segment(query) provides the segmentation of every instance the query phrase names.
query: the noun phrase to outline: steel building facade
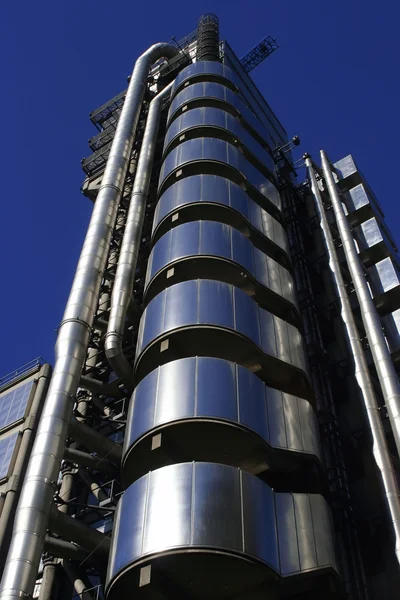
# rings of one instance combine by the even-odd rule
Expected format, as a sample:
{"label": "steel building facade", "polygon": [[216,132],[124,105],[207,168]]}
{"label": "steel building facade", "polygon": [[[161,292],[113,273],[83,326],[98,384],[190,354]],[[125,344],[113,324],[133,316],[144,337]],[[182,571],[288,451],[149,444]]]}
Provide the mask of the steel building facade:
{"label": "steel building facade", "polygon": [[397,596],[400,517],[398,474],[400,398],[397,374],[400,306],[397,251],[377,201],[350,155],[333,166],[323,152],[321,168],[304,154],[308,180],[299,185],[291,154],[299,138],[290,139],[249,75],[248,62],[239,60],[226,41],[220,42],[216,17],[205,15],[197,31],[176,45],[155,44],[137,60],[127,89],[90,115],[100,132],[89,141],[93,154],[81,163],[86,175],[82,190],[94,203],[94,210],[59,333],[54,370],[29,463],[24,456],[25,477],[12,531],[4,532],[4,568],[0,596],[4,600],[30,595],[45,600],[78,597],[90,599],[250,598],[376,598],[382,593],[389,599]]}

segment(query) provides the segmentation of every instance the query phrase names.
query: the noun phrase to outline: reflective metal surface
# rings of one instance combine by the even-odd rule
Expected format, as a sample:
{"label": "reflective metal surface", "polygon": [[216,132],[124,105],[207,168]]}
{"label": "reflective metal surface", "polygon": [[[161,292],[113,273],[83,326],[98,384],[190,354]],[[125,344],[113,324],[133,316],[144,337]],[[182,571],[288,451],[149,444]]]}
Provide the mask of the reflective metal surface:
{"label": "reflective metal surface", "polygon": [[173,99],[178,91],[191,80],[196,81],[196,80],[205,81],[208,77],[219,80],[224,83],[231,86],[234,90],[236,87],[235,80],[235,76],[231,69],[221,63],[212,61],[201,61],[189,65],[180,72],[176,78],[172,90],[172,97]]}
{"label": "reflective metal surface", "polygon": [[[297,460],[299,453],[320,458],[318,430],[314,411],[308,401],[266,386],[258,377],[240,365],[216,358],[192,357],[170,362],[154,370],[138,384],[131,400],[127,423],[122,470],[125,484],[130,485],[136,478],[149,471],[164,465],[189,460],[208,460],[241,467],[251,472],[263,470],[267,467],[287,470],[293,468],[293,460],[286,454],[282,461],[280,455],[270,449],[288,451]],[[163,432],[158,451],[152,452],[150,439],[157,432]],[[173,446],[173,456],[168,456],[168,449]]]}
{"label": "reflective metal surface", "polygon": [[334,180],[329,162],[324,151],[321,151],[322,166],[324,175],[328,188],[340,236],[342,241],[348,267],[352,278],[360,308],[364,326],[381,386],[393,433],[397,448],[400,455],[400,383],[384,337],[380,320],[364,275],[364,271],[359,259],[350,227],[342,206],[340,197]]}
{"label": "reflective metal surface", "polygon": [[396,474],[388,447],[378,402],[370,375],[368,366],[358,328],[355,321],[346,287],[337,254],[335,245],[316,179],[313,165],[311,160],[308,156],[305,161],[308,170],[318,215],[320,219],[320,223],[329,257],[329,264],[332,271],[336,287],[336,291],[341,304],[341,313],[347,333],[350,350],[354,360],[356,379],[361,391],[365,409],[373,441],[373,455],[381,476],[387,502],[387,508],[393,528],[395,540],[395,550],[398,560],[400,559],[400,505],[399,488]]}
{"label": "reflective metal surface", "polygon": [[[200,174],[187,177],[171,185],[161,196],[155,210],[153,225],[153,238],[157,239],[166,230],[184,221],[184,213],[195,209],[198,204],[201,212],[197,218],[209,219],[216,213],[214,220],[226,222],[242,230],[247,230],[249,225],[265,237],[265,241],[269,246],[268,253],[271,254],[271,245],[275,247],[274,257],[279,260],[279,256],[275,256],[277,250],[282,261],[282,252],[287,258],[289,254],[289,247],[286,232],[279,222],[250,198],[240,186],[226,178],[215,175]],[[232,210],[221,210],[221,207]],[[192,217],[186,220],[194,220]],[[288,257],[284,262],[288,263]]]}
{"label": "reflective metal surface", "polygon": [[[170,353],[179,353],[175,358],[187,356],[202,355],[215,356],[238,362],[260,370],[260,375],[270,385],[308,398],[310,394],[302,339],[298,329],[281,319],[258,307],[254,300],[239,289],[229,284],[206,280],[193,280],[179,283],[168,288],[159,294],[149,303],[142,316],[139,329],[136,352],[136,373],[139,380],[156,366],[153,361],[170,362]],[[159,344],[154,345],[154,341],[169,338],[169,351],[160,353]],[[174,331],[179,335],[174,342],[172,338]],[[182,334],[185,338],[183,344]]]}
{"label": "reflective metal surface", "polygon": [[[187,136],[192,134],[192,137],[201,137],[205,127],[211,127],[212,131],[208,134],[203,134],[219,137],[218,131],[222,131],[225,135],[229,135],[229,140],[232,144],[240,142],[244,147],[244,151],[250,154],[249,159],[258,161],[263,166],[273,173],[275,164],[272,157],[266,149],[240,124],[239,120],[229,113],[219,108],[211,107],[198,107],[187,111],[176,118],[169,126],[165,137],[164,148],[164,152],[169,152],[171,147],[177,145],[181,139],[182,134]],[[199,132],[195,135],[196,128]]]}
{"label": "reflective metal surface", "polygon": [[400,309],[397,310],[382,318],[383,325],[391,354],[398,352],[400,349]]}
{"label": "reflective metal surface", "polygon": [[359,183],[347,191],[344,195],[343,201],[344,199],[348,213],[348,219],[352,225],[358,225],[368,219],[377,215],[382,215],[382,211],[377,203],[376,199],[371,196],[367,191],[363,183]]}
{"label": "reflective metal surface", "polygon": [[0,597],[10,600],[32,595],[38,569],[54,492],[54,484],[57,480],[75,397],[87,349],[89,337],[98,301],[102,278],[106,263],[112,234],[116,220],[119,201],[122,193],[141,107],[147,85],[147,78],[152,64],[159,58],[176,56],[179,52],[174,46],[166,44],[154,44],[136,61],[126,97],[95,204],[62,322],[59,328],[55,352],[55,366],[23,484],[15,520],[11,543],[1,582]]}
{"label": "reflective metal surface", "polygon": [[224,62],[228,63],[237,78],[237,84],[240,89],[241,94],[249,105],[264,123],[268,130],[269,130],[274,141],[273,146],[281,146],[289,142],[288,135],[282,124],[279,120],[254,83],[251,77],[246,76],[243,72],[242,65],[228,44],[225,40],[224,45]]}
{"label": "reflective metal surface", "polygon": [[[158,469],[144,476],[128,488],[119,503],[117,520],[114,530],[107,578],[106,593],[108,599],[122,598],[126,589],[142,598],[146,591],[139,587],[135,568],[139,561],[151,561],[152,568],[167,569],[169,578],[186,598],[192,589],[201,589],[204,597],[209,597],[208,590],[214,584],[214,598],[224,590],[227,597],[248,598],[261,597],[253,593],[267,592],[271,584],[267,578],[251,576],[252,570],[257,564],[283,578],[311,571],[327,570],[331,572],[336,570],[329,513],[325,500],[318,495],[274,493],[270,487],[252,475],[238,469],[217,464],[199,462],[178,464]],[[214,569],[203,568],[209,551],[213,552]],[[218,584],[214,583],[213,570],[218,567]],[[169,553],[173,553],[173,561],[168,560]]]}
{"label": "reflective metal surface", "polygon": [[180,91],[175,97],[171,103],[168,118],[168,126],[179,115],[192,106],[216,106],[233,114],[234,116],[239,117],[245,127],[251,130],[252,134],[262,140],[267,142],[274,148],[275,142],[264,125],[239,95],[223,85],[216,82],[200,82],[194,83]]}
{"label": "reflective metal surface", "polygon": [[[159,239],[153,248],[149,257],[145,287],[146,303],[165,287],[186,279],[203,278],[216,279],[237,285],[255,296],[257,302],[275,314],[283,317],[291,312],[297,306],[293,279],[289,271],[254,246],[248,238],[237,230],[227,225],[211,221],[195,221],[175,227]],[[289,302],[293,308],[288,307],[282,300]],[[292,322],[296,315],[292,316],[288,319]],[[235,263],[227,265],[225,261]],[[224,260],[218,261],[217,257]]]}
{"label": "reflective metal surface", "polygon": [[360,254],[360,258],[365,266],[369,267],[373,264],[394,253],[393,245],[388,237],[384,228],[376,218],[372,217],[364,222],[353,230],[354,237],[357,243],[358,249]]}
{"label": "reflective metal surface", "polygon": [[[236,181],[250,184],[256,192],[269,200],[272,206],[279,210],[281,209],[281,202],[279,194],[275,185],[245,158],[238,148],[222,140],[210,138],[199,138],[183,142],[166,156],[161,169],[159,181],[159,193],[163,193],[166,187],[175,183],[175,179],[183,175],[180,171],[189,165],[195,164],[195,169],[199,170],[199,161],[205,161],[201,166],[201,170],[212,169],[214,174],[229,177],[235,177]],[[225,169],[221,173],[221,168]]]}
{"label": "reflective metal surface", "polygon": [[110,365],[117,375],[123,378],[124,382],[128,389],[133,389],[133,372],[131,364],[125,356],[122,347],[128,310],[132,297],[137,262],[141,240],[146,205],[152,170],[163,100],[171,93],[172,82],[152,100],[148,113],[129,206],[112,292],[109,319],[104,346],[106,355]]}
{"label": "reflective metal surface", "polygon": [[368,279],[369,279],[372,291],[374,297],[378,295],[383,294],[399,286],[400,284],[400,276],[399,271],[393,259],[388,257],[381,261],[380,261],[368,269]]}

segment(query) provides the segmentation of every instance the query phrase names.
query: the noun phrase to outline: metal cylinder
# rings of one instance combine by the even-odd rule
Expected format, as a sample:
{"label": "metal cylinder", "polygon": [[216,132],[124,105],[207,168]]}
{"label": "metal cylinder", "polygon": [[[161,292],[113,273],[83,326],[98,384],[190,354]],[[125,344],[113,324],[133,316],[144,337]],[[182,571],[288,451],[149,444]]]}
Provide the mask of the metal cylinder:
{"label": "metal cylinder", "polygon": [[133,367],[124,355],[122,344],[128,309],[131,299],[145,213],[146,202],[151,176],[161,112],[163,101],[170,93],[173,81],[153,99],[150,105],[134,182],[120,254],[112,294],[109,320],[105,343],[105,352],[110,365],[117,374],[123,378],[125,384],[129,389],[133,389]]}
{"label": "metal cylinder", "polygon": [[0,521],[0,577],[3,570],[4,561],[9,544],[20,490],[24,477],[32,447],[46,392],[48,388],[51,375],[51,369],[50,365],[44,365],[36,382],[36,387],[31,407],[28,416],[25,421],[20,444],[12,475],[12,479],[8,484],[3,504]]}
{"label": "metal cylinder", "polygon": [[198,23],[197,36],[197,46],[196,57],[197,61],[220,61],[219,52],[219,24],[218,17],[211,13],[206,13],[201,16]]}
{"label": "metal cylinder", "polygon": [[347,263],[360,307],[361,315],[382,390],[397,449],[400,457],[400,384],[383,332],[381,322],[372,298],[356,248],[349,223],[346,217],[328,159],[325,152],[321,149],[321,157],[323,173],[328,189]]}
{"label": "metal cylinder", "polygon": [[90,333],[98,302],[101,283],[108,255],[111,237],[116,221],[118,207],[124,186],[133,144],[151,65],[161,57],[173,58],[179,52],[175,46],[160,43],[152,46],[136,61],[92,215],[62,322],[60,326],[55,351],[56,360],[53,374],[20,497],[11,543],[0,588],[0,597],[9,600],[31,595],[34,588],[55,488],[73,407],[74,400],[86,355]]}
{"label": "metal cylinder", "polygon": [[307,156],[305,160],[308,171],[315,203],[320,220],[320,224],[329,258],[329,264],[333,274],[337,294],[341,303],[341,314],[346,330],[351,353],[354,359],[356,379],[360,389],[373,441],[373,455],[381,476],[390,520],[393,528],[395,539],[395,550],[398,561],[400,562],[400,494],[395,471],[390,456],[377,401],[370,376],[365,355],[354,318],[341,270],[336,250],[318,186],[311,159]]}
{"label": "metal cylinder", "polygon": [[71,416],[68,434],[75,440],[86,447],[95,452],[100,456],[118,462],[120,461],[122,454],[122,449],[120,445],[89,427],[83,423],[78,421],[75,417]]}

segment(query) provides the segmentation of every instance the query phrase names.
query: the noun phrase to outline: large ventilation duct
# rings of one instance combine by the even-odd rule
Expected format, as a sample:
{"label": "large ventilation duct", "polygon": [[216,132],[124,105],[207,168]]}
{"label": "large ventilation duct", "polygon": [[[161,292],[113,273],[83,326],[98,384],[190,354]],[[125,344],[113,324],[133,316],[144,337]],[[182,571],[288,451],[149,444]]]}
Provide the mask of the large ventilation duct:
{"label": "large ventilation duct", "polygon": [[325,180],[327,185],[339,232],[343,245],[344,252],[359,304],[363,323],[381,386],[393,433],[398,452],[400,457],[400,386],[398,378],[382,329],[382,325],[372,298],[355,245],[350,226],[345,215],[337,187],[335,183],[329,161],[324,151],[321,150],[322,167]]}
{"label": "large ventilation duct", "polygon": [[373,455],[377,466],[380,471],[389,513],[389,517],[392,523],[395,537],[395,550],[398,561],[400,562],[400,495],[396,475],[388,449],[385,435],[377,401],[368,369],[367,362],[353,314],[346,288],[332,235],[316,179],[313,165],[310,158],[307,154],[305,159],[316,207],[328,254],[330,267],[332,271],[337,293],[341,304],[341,315],[345,325],[350,348],[354,361],[356,379],[361,391],[373,441]]}
{"label": "large ventilation duct", "polygon": [[87,350],[89,338],[97,305],[112,234],[116,220],[118,205],[122,194],[141,108],[147,84],[147,78],[153,63],[162,57],[172,58],[178,54],[177,47],[160,43],[152,46],[136,61],[96,201],[59,332],[55,350],[56,361],[54,371],[22,489],[14,526],[13,534],[0,589],[0,597],[4,600],[15,600],[32,595],[44,542],[51,506],[72,412],[74,400]]}
{"label": "large ventilation duct", "polygon": [[129,389],[133,390],[133,368],[124,355],[122,344],[128,309],[131,300],[145,214],[146,202],[149,188],[162,107],[164,99],[170,94],[173,81],[153,99],[150,105],[134,182],[120,254],[112,294],[109,322],[105,342],[105,352],[110,365],[117,374],[123,378],[125,384]]}
{"label": "large ventilation duct", "polygon": [[206,13],[200,17],[198,25],[197,36],[197,46],[196,57],[197,61],[219,61],[219,24],[218,17],[211,13]]}

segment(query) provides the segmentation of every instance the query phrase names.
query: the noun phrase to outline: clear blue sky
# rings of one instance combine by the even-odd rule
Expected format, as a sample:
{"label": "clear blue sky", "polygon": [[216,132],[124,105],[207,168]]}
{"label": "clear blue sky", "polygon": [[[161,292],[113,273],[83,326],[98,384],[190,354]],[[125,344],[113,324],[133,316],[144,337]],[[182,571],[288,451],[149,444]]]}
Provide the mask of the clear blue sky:
{"label": "clear blue sky", "polygon": [[124,88],[136,57],[152,43],[182,37],[196,28],[198,18],[202,12],[212,11],[218,13],[222,37],[226,38],[240,57],[268,33],[277,38],[281,48],[254,71],[254,79],[290,135],[299,134],[302,142],[298,155],[308,150],[316,157],[319,149],[324,147],[333,161],[352,152],[380,200],[395,238],[399,242],[398,158],[400,89],[399,80],[400,43],[399,38],[400,4],[394,0],[338,0],[332,3],[321,0],[286,1],[248,0],[149,1],[105,0],[16,0],[3,3],[0,27],[1,75],[1,211],[0,228],[1,286],[0,305],[1,323],[0,376],[39,355],[52,362],[56,327],[60,322],[91,211],[91,204],[80,192],[81,180],[80,159],[89,154],[87,140],[95,131],[88,118],[88,113]]}

